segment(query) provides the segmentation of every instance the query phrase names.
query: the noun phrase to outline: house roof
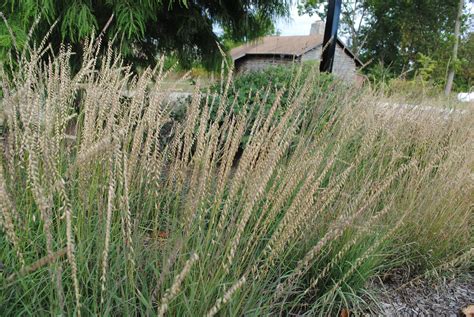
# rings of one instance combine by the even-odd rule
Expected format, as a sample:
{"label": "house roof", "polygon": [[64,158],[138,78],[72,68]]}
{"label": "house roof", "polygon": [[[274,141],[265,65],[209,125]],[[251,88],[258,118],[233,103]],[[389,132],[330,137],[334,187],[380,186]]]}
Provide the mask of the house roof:
{"label": "house roof", "polygon": [[[323,34],[311,34],[313,35],[297,36],[267,36],[248,43],[235,48],[230,51],[230,55],[234,61],[248,55],[284,55],[298,57],[311,50],[323,44]],[[338,38],[337,42],[343,49],[346,54],[353,58],[358,66],[362,66],[362,62],[346,47],[342,41]]]}

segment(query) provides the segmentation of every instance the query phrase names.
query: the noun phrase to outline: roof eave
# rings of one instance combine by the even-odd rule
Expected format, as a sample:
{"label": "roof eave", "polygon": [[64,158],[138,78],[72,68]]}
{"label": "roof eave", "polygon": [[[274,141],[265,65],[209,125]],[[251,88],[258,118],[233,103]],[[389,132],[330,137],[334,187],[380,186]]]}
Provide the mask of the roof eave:
{"label": "roof eave", "polygon": [[305,53],[300,54],[296,54],[280,53],[246,53],[242,54],[237,56],[239,57],[232,57],[232,58],[234,62],[247,56],[282,56],[295,58],[299,58]]}
{"label": "roof eave", "polygon": [[337,43],[343,48],[344,52],[350,56],[356,63],[356,66],[360,67],[364,65],[363,64],[361,60],[345,45],[339,37],[337,39]]}
{"label": "roof eave", "polygon": [[[298,54],[284,53],[257,53],[245,52],[241,53],[235,57],[231,55],[233,62],[234,62],[247,56],[252,56],[265,55],[274,56],[283,55],[288,57],[299,58],[310,51],[317,48],[322,46],[323,44],[321,43],[315,46],[308,46],[305,50]],[[349,49],[339,37],[337,37],[337,44],[342,48],[344,52],[352,58],[356,64],[356,67],[361,67],[364,65],[362,61]]]}

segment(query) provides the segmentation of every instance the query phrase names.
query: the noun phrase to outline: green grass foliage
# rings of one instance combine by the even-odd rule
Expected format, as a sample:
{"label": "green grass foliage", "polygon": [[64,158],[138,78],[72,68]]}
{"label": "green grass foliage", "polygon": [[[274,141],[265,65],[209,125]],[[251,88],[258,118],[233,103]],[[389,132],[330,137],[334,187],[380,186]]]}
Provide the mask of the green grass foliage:
{"label": "green grass foliage", "polygon": [[5,265],[0,275],[0,315],[101,315],[240,316],[292,314],[320,315],[337,314],[344,306],[352,309],[361,303],[367,281],[396,269],[408,272],[407,276],[472,268],[473,248],[473,128],[473,113],[440,116],[436,111],[412,111],[380,105],[379,96],[337,82],[313,69],[270,69],[271,78],[265,73],[225,79],[215,92],[205,93],[197,86],[183,120],[176,122],[170,116],[173,105],[161,83],[166,77],[162,63],[136,77],[111,50],[102,55],[87,49],[81,70],[73,75],[68,64],[72,54],[66,47],[48,63],[41,62],[41,48],[20,59],[18,71],[12,80],[3,76],[4,97],[2,101],[5,129],[1,139],[0,192],[0,261]]}

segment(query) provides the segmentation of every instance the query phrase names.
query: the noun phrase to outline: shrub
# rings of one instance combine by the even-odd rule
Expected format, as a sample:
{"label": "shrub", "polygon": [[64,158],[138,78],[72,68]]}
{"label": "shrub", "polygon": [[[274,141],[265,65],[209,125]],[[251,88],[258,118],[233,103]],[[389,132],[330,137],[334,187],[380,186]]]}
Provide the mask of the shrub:
{"label": "shrub", "polygon": [[[266,68],[262,70],[254,71],[236,75],[231,84],[230,88],[227,92],[227,97],[233,104],[233,112],[240,113],[243,107],[247,102],[250,109],[257,101],[250,98],[259,92],[261,99],[265,98],[264,107],[266,114],[268,112],[278,96],[278,92],[281,92],[281,106],[278,110],[277,117],[281,117],[293,94],[298,93],[295,90],[301,89],[303,83],[307,80],[311,80],[314,84],[310,93],[316,95],[329,89],[332,85],[336,85],[335,79],[331,75],[324,73],[320,73],[315,70],[316,64],[312,63],[305,63],[301,65],[295,64],[291,66],[275,66]],[[220,92],[222,89],[220,82],[211,87],[211,92]],[[232,101],[236,98],[236,103]]]}
{"label": "shrub", "polygon": [[[249,138],[250,128],[254,122],[260,110],[264,116],[268,115],[274,104],[278,102],[279,106],[275,110],[274,116],[278,121],[285,115],[287,108],[298,95],[303,87],[308,90],[308,98],[304,102],[302,110],[307,111],[307,109],[314,106],[314,102],[306,102],[309,101],[320,100],[327,109],[332,108],[332,103],[336,98],[331,92],[341,91],[345,85],[344,83],[335,79],[331,74],[321,73],[316,69],[317,64],[311,62],[307,62],[302,64],[294,64],[290,66],[274,66],[259,70],[235,75],[227,90],[223,82],[215,84],[208,89],[203,89],[203,93],[210,92],[217,95],[217,99],[225,97],[226,107],[226,111],[241,115],[244,111],[249,112],[249,120],[248,129],[244,132],[243,143],[245,144]],[[211,114],[211,119],[215,119],[217,113],[215,109]],[[303,85],[309,81],[313,85]]]}
{"label": "shrub", "polygon": [[[83,69],[72,77],[68,62],[72,53],[65,49],[48,65],[37,63],[35,51],[11,83],[3,79],[6,134],[2,143],[0,174],[0,225],[5,235],[0,236],[0,258],[5,268],[1,277],[0,310],[5,315],[37,314],[132,315],[211,315],[336,314],[342,308],[356,304],[367,279],[395,268],[413,267],[417,275],[437,267],[441,271],[453,266],[472,265],[472,178],[473,154],[472,113],[444,118],[433,112],[403,112],[378,105],[377,96],[359,95],[347,88],[321,90],[317,97],[311,92],[319,78],[311,74],[284,103],[277,97],[270,111],[256,113],[246,147],[237,159],[238,147],[250,121],[250,112],[229,110],[225,95],[205,103],[206,96],[196,92],[183,121],[174,125],[163,142],[162,131],[170,123],[166,99],[160,89],[160,66],[135,77],[108,53],[99,70],[94,68],[96,54],[87,54]],[[123,95],[124,86],[135,92],[129,97]],[[254,99],[255,107],[263,109],[265,102]],[[217,109],[217,119],[210,119],[211,109]]]}

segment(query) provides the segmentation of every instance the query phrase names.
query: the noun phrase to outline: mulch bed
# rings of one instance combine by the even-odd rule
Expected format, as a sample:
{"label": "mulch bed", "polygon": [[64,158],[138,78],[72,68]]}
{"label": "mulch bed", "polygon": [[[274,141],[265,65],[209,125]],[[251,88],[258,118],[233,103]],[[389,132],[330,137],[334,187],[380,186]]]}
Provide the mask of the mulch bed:
{"label": "mulch bed", "polygon": [[416,280],[410,283],[403,284],[396,281],[392,281],[388,283],[379,281],[374,281],[371,287],[376,293],[375,297],[376,301],[371,308],[372,313],[379,314],[385,316],[464,316],[462,310],[470,305],[474,305],[474,273],[454,277],[434,280],[424,279]]}

